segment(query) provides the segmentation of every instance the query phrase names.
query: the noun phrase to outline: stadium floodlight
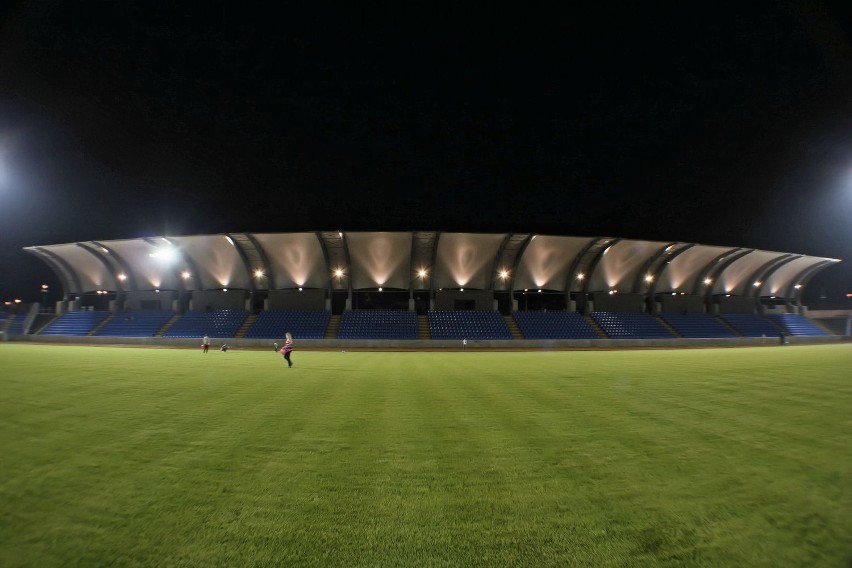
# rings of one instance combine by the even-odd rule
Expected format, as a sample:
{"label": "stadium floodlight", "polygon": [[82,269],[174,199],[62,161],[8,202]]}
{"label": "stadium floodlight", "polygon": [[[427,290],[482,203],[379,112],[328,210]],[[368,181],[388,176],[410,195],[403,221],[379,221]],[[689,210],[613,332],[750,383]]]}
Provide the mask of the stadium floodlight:
{"label": "stadium floodlight", "polygon": [[499,276],[502,280],[506,280],[508,278],[509,274],[508,270],[504,269],[499,272]]}
{"label": "stadium floodlight", "polygon": [[582,273],[578,273],[576,277],[578,281],[579,280],[583,280],[585,277],[586,276]]}
{"label": "stadium floodlight", "polygon": [[705,278],[704,283],[706,285],[708,285],[712,283],[712,279],[708,277],[709,278]]}
{"label": "stadium floodlight", "polygon": [[755,286],[753,287],[760,287],[762,283],[759,281],[755,281],[753,285]]}
{"label": "stadium floodlight", "polygon": [[420,268],[417,273],[419,278],[424,279],[427,275],[427,270],[424,268]]}
{"label": "stadium floodlight", "polygon": [[117,276],[118,280],[123,282],[127,280],[127,275],[124,273],[119,273]]}
{"label": "stadium floodlight", "polygon": [[654,278],[653,275],[649,274],[645,276],[645,281],[651,283],[649,282],[653,282]]}
{"label": "stadium floodlight", "polygon": [[191,278],[191,274],[190,272],[186,270],[181,273],[181,277],[185,280],[187,280]]}
{"label": "stadium floodlight", "polygon": [[259,268],[254,271],[254,276],[257,278],[262,278],[265,274],[263,270]]}
{"label": "stadium floodlight", "polygon": [[796,284],[795,286],[794,284],[794,289],[798,290],[802,288],[802,285],[800,284]]}
{"label": "stadium floodlight", "polygon": [[334,276],[338,278],[342,278],[344,275],[344,270],[341,268],[339,267],[334,269]]}

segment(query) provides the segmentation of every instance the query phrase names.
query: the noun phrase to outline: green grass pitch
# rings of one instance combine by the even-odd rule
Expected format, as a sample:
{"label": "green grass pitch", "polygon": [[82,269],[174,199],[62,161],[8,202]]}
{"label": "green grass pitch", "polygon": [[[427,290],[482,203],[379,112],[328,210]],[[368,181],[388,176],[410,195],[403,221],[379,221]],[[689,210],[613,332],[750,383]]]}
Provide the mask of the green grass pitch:
{"label": "green grass pitch", "polygon": [[847,567],[852,556],[852,345],[678,350],[510,352],[377,352],[295,351],[292,370],[272,351],[232,351],[89,347],[0,343],[0,566],[736,566]]}

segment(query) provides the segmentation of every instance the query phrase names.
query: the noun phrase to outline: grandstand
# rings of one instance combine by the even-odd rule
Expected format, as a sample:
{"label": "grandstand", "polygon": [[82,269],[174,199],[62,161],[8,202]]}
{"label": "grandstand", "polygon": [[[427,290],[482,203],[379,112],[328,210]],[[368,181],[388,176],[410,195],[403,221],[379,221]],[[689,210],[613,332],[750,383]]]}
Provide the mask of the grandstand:
{"label": "grandstand", "polygon": [[[301,341],[433,341],[526,342],[679,341],[740,341],[782,335],[815,339],[831,337],[807,318],[807,308],[801,305],[801,291],[815,274],[839,261],[834,259],[743,248],[614,238],[517,234],[316,231],[297,233],[236,233],[95,241],[24,247],[54,270],[62,285],[64,298],[55,305],[56,317],[40,330],[41,319],[30,333],[43,337],[133,338],[162,341],[192,340],[204,336],[245,342],[279,339],[288,330]],[[16,330],[19,336],[34,320],[19,314],[0,320],[3,331]]]}

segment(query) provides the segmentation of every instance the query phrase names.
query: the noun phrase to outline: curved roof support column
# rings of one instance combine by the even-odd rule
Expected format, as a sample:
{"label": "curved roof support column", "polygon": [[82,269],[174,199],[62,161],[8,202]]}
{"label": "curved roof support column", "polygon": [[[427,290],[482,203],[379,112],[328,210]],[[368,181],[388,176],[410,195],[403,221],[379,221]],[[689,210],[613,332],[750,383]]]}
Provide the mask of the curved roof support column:
{"label": "curved roof support column", "polygon": [[78,276],[70,264],[61,257],[50,251],[37,246],[31,249],[46,258],[43,258],[59,277],[65,289],[64,299],[67,300],[71,294],[82,294],[82,285]]}
{"label": "curved roof support column", "polygon": [[[134,291],[136,290],[136,276],[129,264],[124,258],[113,249],[100,242],[92,241],[94,245],[104,250],[120,269],[122,274],[124,274],[124,279],[120,278],[118,274],[114,276],[121,281],[123,292]],[[128,280],[130,284],[128,288]]]}
{"label": "curved roof support column", "polygon": [[76,245],[92,255],[103,265],[107,273],[112,278],[116,293],[124,293],[123,283],[118,279],[113,266],[112,266],[107,258],[105,258],[103,250],[100,248],[85,242],[77,242]]}
{"label": "curved roof support column", "polygon": [[728,252],[716,258],[714,263],[708,264],[708,267],[705,269],[703,278],[701,274],[695,283],[703,282],[709,278],[711,281],[707,286],[705,293],[705,302],[709,303],[712,295],[713,285],[718,278],[727,267],[737,260],[753,252],[753,249],[743,249],[739,248],[732,252]]}
{"label": "curved roof support column", "polygon": [[605,245],[595,255],[588,266],[583,285],[583,293],[588,295],[590,283],[592,279],[592,275],[596,269],[606,251],[623,239],[618,238],[614,239],[603,239],[596,242],[598,242]]}
{"label": "curved roof support column", "polygon": [[[245,233],[244,235],[247,241],[251,246],[255,253],[256,258],[260,265],[261,270],[266,278],[267,283],[275,282],[274,268],[261,244],[252,233]],[[270,285],[267,285],[267,289],[269,289]]]}
{"label": "curved roof support column", "polygon": [[318,231],[315,233],[322,252],[326,268],[326,274],[328,278],[328,298],[331,299],[333,294],[334,287],[333,286],[333,280],[334,276],[330,258],[326,243],[322,237],[321,233]]}
{"label": "curved roof support column", "polygon": [[[646,293],[648,292],[655,279],[651,271],[651,267],[674,246],[677,242],[669,242],[662,246],[659,250],[649,257],[637,273],[636,278],[634,282],[632,292],[639,293],[643,288]],[[650,281],[647,276],[651,277]]]}
{"label": "curved roof support column", "polygon": [[256,289],[255,280],[255,276],[252,269],[251,262],[245,249],[244,250],[243,244],[247,239],[242,235],[225,233],[224,235],[234,247],[243,264],[249,284],[249,290],[253,299]]}
{"label": "curved roof support column", "polygon": [[802,291],[813,277],[823,269],[837,262],[833,260],[825,260],[805,270],[795,278],[791,280],[791,284],[785,297],[788,298],[795,298],[795,306],[802,307],[801,300]]}
{"label": "curved roof support column", "polygon": [[[648,295],[653,299],[656,293],[657,285],[660,276],[667,265],[681,254],[697,245],[693,243],[689,243],[675,251],[669,252],[665,262],[659,262],[652,272],[653,279],[650,284],[648,291]],[[668,249],[668,247],[664,251],[665,253]]]}
{"label": "curved roof support column", "polygon": [[786,254],[780,257],[770,260],[756,270],[750,277],[750,282],[755,283],[759,282],[761,284],[753,287],[750,291],[752,296],[759,299],[762,285],[765,281],[766,277],[783,265],[791,261],[801,257],[801,255],[790,254]]}
{"label": "curved roof support column", "polygon": [[[572,286],[575,281],[580,280],[585,280],[587,276],[586,274],[582,279],[576,273],[583,259],[595,245],[601,241],[601,238],[596,238],[589,241],[575,257],[569,267],[566,277],[565,291],[566,295],[566,305],[569,305],[570,299],[570,295],[572,291]],[[582,288],[578,291],[582,292]]]}

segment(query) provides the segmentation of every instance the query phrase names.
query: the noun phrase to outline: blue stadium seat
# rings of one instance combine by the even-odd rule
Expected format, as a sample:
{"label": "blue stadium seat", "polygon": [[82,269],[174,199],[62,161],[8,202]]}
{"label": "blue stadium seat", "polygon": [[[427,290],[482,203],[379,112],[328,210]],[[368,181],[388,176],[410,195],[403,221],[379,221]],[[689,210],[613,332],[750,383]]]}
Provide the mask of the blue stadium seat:
{"label": "blue stadium seat", "polygon": [[592,317],[604,331],[609,338],[616,339],[670,339],[674,336],[655,318],[649,314],[638,312],[612,312],[598,311],[590,313]]}
{"label": "blue stadium seat", "polygon": [[784,329],[787,334],[798,336],[825,336],[829,334],[823,329],[817,326],[811,321],[800,314],[788,313],[786,314],[772,314],[767,317]]}
{"label": "blue stadium seat", "polygon": [[325,337],[325,333],[331,316],[330,312],[323,310],[290,310],[286,311],[264,311],[258,314],[250,329],[246,333],[245,338],[283,338],[285,333],[289,331],[297,339],[321,339]]}
{"label": "blue stadium seat", "polygon": [[576,312],[559,311],[555,312],[521,311],[515,311],[513,316],[525,339],[599,339],[597,332],[592,328],[582,315]]}
{"label": "blue stadium seat", "polygon": [[684,314],[676,313],[663,313],[659,316],[665,321],[684,338],[722,338],[737,337],[736,334],[710,314],[704,313],[688,313]]}
{"label": "blue stadium seat", "polygon": [[126,337],[153,337],[176,312],[168,310],[138,310],[136,311],[126,311],[117,314],[93,335],[99,336]]}
{"label": "blue stadium seat", "polygon": [[342,313],[337,334],[337,339],[389,339],[412,340],[418,338],[417,317],[415,312],[404,310],[352,310]]}
{"label": "blue stadium seat", "polygon": [[112,314],[108,311],[76,311],[72,312],[68,312],[52,322],[44,329],[39,332],[39,335],[56,335],[85,336],[101,323],[101,322]]}
{"label": "blue stadium seat", "polygon": [[720,314],[719,317],[743,336],[746,337],[777,337],[783,330],[762,316],[755,314]]}
{"label": "blue stadium seat", "polygon": [[206,335],[212,338],[233,338],[250,312],[243,310],[222,310],[210,311],[190,310],[185,313],[164,333],[164,337],[185,338],[195,337],[200,338]]}
{"label": "blue stadium seat", "polygon": [[433,310],[428,313],[430,331],[433,339],[471,339],[478,340],[509,339],[513,338],[502,316],[497,311],[445,311]]}

